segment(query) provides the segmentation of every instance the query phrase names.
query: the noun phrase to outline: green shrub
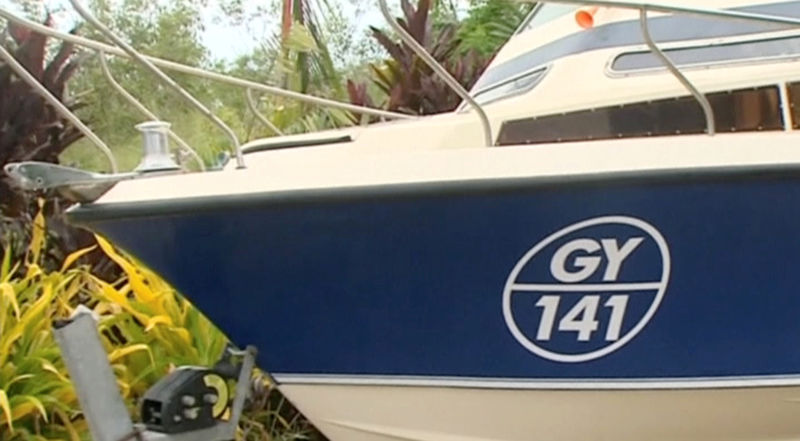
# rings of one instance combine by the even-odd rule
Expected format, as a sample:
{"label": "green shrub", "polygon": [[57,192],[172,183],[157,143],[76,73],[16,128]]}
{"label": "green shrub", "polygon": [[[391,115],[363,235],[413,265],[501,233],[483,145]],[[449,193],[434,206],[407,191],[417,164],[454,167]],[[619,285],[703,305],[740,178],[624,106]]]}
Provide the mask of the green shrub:
{"label": "green shrub", "polygon": [[52,318],[64,316],[82,293],[86,280],[83,271],[68,268],[69,260],[61,271],[47,273],[37,266],[44,243],[43,218],[41,212],[37,217],[25,263],[11,261],[11,252],[6,251],[0,269],[0,407],[2,414],[0,421],[0,440],[66,439],[77,440],[86,427],[82,421],[75,422],[77,414],[77,401],[71,384],[64,374],[65,369],[50,329]]}
{"label": "green shrub", "polygon": [[[84,304],[100,316],[99,330],[121,390],[130,410],[135,413],[138,401],[152,384],[179,365],[210,366],[218,359],[228,341],[212,323],[157,275],[117,250],[103,238],[96,237],[97,245],[74,252],[66,257],[58,270],[47,271],[39,266],[46,249],[46,230],[44,214],[40,212],[35,218],[29,245],[21,261],[13,262],[10,250],[5,249],[0,267],[0,441],[41,440],[88,440],[88,428],[81,414],[75,394],[51,331],[52,320],[69,316],[79,304]],[[274,389],[267,376],[257,373],[252,381],[253,398],[249,400],[238,438],[246,440],[272,440],[321,439],[321,435]],[[97,247],[122,270],[120,280],[106,281],[93,274],[88,266],[76,264]]]}

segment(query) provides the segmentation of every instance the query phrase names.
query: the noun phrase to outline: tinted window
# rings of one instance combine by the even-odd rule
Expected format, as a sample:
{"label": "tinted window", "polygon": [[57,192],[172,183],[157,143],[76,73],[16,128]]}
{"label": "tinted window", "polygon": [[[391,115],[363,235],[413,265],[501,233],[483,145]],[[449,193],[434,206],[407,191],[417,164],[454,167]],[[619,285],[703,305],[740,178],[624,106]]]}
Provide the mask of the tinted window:
{"label": "tinted window", "polygon": [[[706,128],[704,115],[700,106],[692,96],[629,104],[504,122],[496,145],[528,144],[605,139],[704,133]],[[763,130],[779,130],[783,128],[778,88],[772,86],[760,88],[710,94],[706,95],[713,108],[718,132],[758,131]]]}
{"label": "tinted window", "polygon": [[480,104],[485,104],[509,97],[526,93],[534,88],[540,82],[544,75],[546,69],[542,68],[500,83],[478,91],[474,93],[474,99]]}
{"label": "tinted window", "polygon": [[[678,48],[664,50],[672,62],[679,66],[711,64],[769,58],[797,56],[800,52],[800,37],[794,36],[785,38],[735,43],[702,47]],[[612,71],[624,71],[659,68],[663,68],[661,61],[649,51],[643,51],[623,54],[617,57],[612,64]]]}
{"label": "tinted window", "polygon": [[792,127],[795,129],[800,129],[800,81],[795,83],[791,83],[787,85],[789,97],[791,113],[792,115]]}

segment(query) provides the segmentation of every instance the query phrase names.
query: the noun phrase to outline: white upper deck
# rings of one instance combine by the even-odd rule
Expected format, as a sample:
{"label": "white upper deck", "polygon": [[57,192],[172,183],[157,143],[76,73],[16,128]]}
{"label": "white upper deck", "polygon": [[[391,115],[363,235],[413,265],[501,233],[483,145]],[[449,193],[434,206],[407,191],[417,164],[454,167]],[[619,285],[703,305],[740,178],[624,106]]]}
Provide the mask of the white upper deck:
{"label": "white upper deck", "polygon": [[[236,171],[232,166],[221,174],[156,178],[121,183],[98,202],[108,203],[318,188],[332,188],[422,182],[603,173],[699,167],[743,167],[773,164],[800,164],[800,150],[791,147],[800,139],[793,131],[800,123],[794,109],[800,110],[800,27],[678,14],[650,13],[649,23],[654,40],[712,104],[719,136],[701,136],[707,126],[699,104],[651,52],[643,39],[637,10],[598,7],[591,27],[581,27],[575,17],[580,7],[547,3],[534,12],[529,22],[505,45],[471,92],[487,111],[496,142],[486,148],[477,114],[468,108],[447,114],[330,132],[253,141],[247,147],[267,147],[266,151],[246,155],[248,170]],[[757,3],[737,0],[685,1],[668,3],[695,8],[727,8],[775,16],[800,17],[800,0]],[[270,143],[326,138],[339,140],[328,145],[268,151]],[[342,135],[349,135],[351,140],[342,142]]]}

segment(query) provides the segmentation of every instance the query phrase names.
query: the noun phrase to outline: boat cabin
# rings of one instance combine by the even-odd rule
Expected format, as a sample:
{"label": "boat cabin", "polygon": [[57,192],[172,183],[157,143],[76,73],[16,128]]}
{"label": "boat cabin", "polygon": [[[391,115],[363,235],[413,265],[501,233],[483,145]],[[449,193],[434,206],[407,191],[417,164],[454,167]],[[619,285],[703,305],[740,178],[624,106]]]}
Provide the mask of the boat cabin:
{"label": "boat cabin", "polygon": [[[500,122],[496,145],[509,145],[701,133],[707,129],[701,106],[645,43],[637,10],[541,3],[500,53],[472,91],[477,100],[506,117]],[[717,132],[788,130],[797,126],[794,102],[798,100],[798,56],[800,52],[800,29],[764,23],[676,14],[672,15],[649,13],[648,24],[653,40],[669,59],[707,98],[713,111]],[[705,1],[690,4],[767,15],[800,17],[800,3],[795,1],[755,5],[739,1]],[[529,115],[514,116],[514,108],[529,108]]]}
{"label": "boat cabin", "polygon": [[[469,93],[484,108],[492,128],[493,147],[706,133],[708,129],[703,107],[646,43],[638,10],[627,8],[586,6],[557,3],[539,3],[495,58]],[[707,98],[717,133],[794,130],[799,125],[797,102],[800,98],[800,30],[797,26],[692,14],[649,12],[647,23],[653,41],[688,81]],[[484,146],[479,118],[466,101],[455,112],[417,120],[345,130],[348,142],[364,143],[372,149],[377,141],[386,149],[461,148]],[[675,6],[735,11],[782,17],[800,17],[800,1],[767,2],[756,4],[739,0],[674,1]],[[254,141],[246,147],[251,151],[269,149],[269,145],[293,145],[339,143],[343,139],[338,130],[336,135],[318,134]],[[419,138],[412,146],[406,142],[408,125],[412,123]]]}

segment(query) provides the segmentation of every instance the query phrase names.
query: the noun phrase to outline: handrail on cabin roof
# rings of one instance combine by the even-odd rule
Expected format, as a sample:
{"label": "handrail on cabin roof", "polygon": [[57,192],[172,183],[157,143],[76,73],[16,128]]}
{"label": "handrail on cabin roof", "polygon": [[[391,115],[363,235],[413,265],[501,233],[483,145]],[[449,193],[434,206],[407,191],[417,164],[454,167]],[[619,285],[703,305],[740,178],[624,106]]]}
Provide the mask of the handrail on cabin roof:
{"label": "handrail on cabin roof", "polygon": [[658,46],[653,38],[649,29],[648,10],[644,8],[639,9],[640,17],[640,25],[641,31],[646,43],[652,52],[665,66],[670,72],[692,95],[702,108],[706,122],[706,133],[712,137],[716,132],[716,126],[714,112],[712,107],[708,99],[680,70]]}
{"label": "handrail on cabin roof", "polygon": [[[516,0],[522,3],[556,3],[624,8],[638,10],[640,14],[640,25],[644,40],[652,52],[692,95],[699,103],[704,113],[706,121],[706,131],[710,136],[716,133],[713,109],[708,100],[688,79],[658,46],[649,32],[647,11],[674,13],[704,16],[800,26],[800,19],[736,11],[674,6],[657,3],[620,0],[553,0]],[[381,11],[388,23],[421,59],[432,68],[438,76],[476,111],[482,123],[486,145],[490,147],[493,143],[490,123],[483,108],[450,74],[434,57],[401,26],[392,17],[385,0],[378,0]]]}

